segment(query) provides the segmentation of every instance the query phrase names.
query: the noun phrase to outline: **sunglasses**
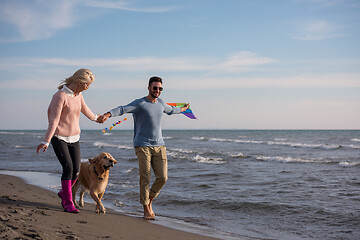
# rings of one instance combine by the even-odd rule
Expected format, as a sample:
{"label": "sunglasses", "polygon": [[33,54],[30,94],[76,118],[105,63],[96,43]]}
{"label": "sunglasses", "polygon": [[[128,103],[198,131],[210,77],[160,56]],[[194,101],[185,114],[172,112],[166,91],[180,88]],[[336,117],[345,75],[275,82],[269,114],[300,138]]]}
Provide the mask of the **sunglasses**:
{"label": "sunglasses", "polygon": [[164,89],[162,87],[158,87],[154,86],[153,89],[155,91],[159,89],[159,91],[162,91]]}

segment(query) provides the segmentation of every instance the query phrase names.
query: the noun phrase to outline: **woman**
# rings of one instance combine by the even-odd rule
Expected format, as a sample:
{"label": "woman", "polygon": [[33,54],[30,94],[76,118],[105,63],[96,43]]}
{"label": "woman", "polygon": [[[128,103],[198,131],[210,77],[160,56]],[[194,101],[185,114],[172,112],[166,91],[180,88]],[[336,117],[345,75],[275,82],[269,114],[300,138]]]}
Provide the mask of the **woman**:
{"label": "woman", "polygon": [[49,123],[47,131],[43,140],[37,147],[37,154],[42,148],[44,153],[51,142],[55,153],[63,169],[61,180],[62,189],[59,191],[58,195],[62,200],[62,206],[66,212],[77,213],[80,211],[75,208],[72,198],[72,187],[75,183],[78,177],[81,159],[79,142],[80,136],[79,118],[81,112],[92,121],[96,121],[97,117],[86,104],[81,93],[82,91],[87,90],[94,80],[94,75],[90,70],[84,69],[79,69],[70,77],[64,80],[58,87],[59,91],[53,95],[53,97],[48,109],[48,119]]}

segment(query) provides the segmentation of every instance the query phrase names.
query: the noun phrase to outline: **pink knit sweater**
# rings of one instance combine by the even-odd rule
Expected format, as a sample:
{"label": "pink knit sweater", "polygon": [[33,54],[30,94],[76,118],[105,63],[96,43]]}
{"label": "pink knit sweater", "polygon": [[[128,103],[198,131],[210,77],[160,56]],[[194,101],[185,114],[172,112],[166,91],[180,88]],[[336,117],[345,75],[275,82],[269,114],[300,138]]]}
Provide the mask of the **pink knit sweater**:
{"label": "pink knit sweater", "polygon": [[54,94],[51,102],[48,109],[48,117],[49,125],[45,136],[43,140],[45,142],[50,142],[51,138],[55,135],[66,136],[80,135],[79,117],[81,112],[87,117],[91,120],[95,120],[96,116],[95,115],[86,104],[81,93],[75,96],[71,96],[67,95],[64,91],[60,90]]}

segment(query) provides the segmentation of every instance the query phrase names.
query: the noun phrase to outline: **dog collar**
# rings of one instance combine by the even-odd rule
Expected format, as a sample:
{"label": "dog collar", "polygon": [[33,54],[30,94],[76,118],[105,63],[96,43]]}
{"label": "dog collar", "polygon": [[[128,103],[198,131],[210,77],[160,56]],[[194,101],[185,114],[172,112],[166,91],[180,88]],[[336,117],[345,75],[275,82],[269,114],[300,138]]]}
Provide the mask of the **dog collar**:
{"label": "dog collar", "polygon": [[97,175],[99,179],[102,180],[104,179],[100,177],[99,176],[96,170],[96,167],[94,165],[94,171],[96,175],[96,177]]}

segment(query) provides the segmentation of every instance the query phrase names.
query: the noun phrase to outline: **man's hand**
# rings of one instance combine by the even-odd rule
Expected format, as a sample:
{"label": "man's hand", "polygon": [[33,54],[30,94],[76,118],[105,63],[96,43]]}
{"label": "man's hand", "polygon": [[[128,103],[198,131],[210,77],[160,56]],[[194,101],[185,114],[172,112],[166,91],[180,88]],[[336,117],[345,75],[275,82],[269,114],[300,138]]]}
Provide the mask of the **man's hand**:
{"label": "man's hand", "polygon": [[181,107],[181,112],[183,112],[190,108],[190,104],[188,102],[187,105],[186,103],[184,107]]}
{"label": "man's hand", "polygon": [[99,123],[104,123],[110,116],[111,118],[111,114],[109,113],[105,113],[105,114],[98,116],[98,117],[96,121]]}

